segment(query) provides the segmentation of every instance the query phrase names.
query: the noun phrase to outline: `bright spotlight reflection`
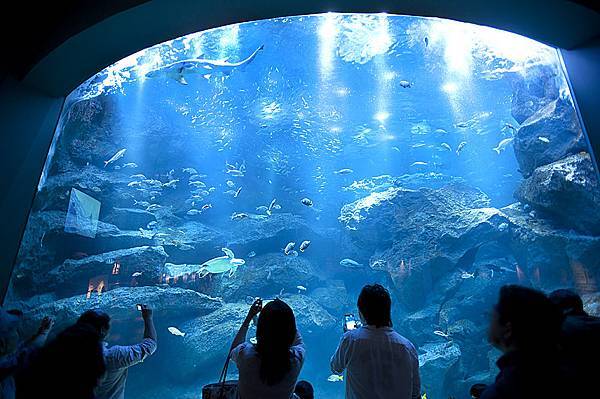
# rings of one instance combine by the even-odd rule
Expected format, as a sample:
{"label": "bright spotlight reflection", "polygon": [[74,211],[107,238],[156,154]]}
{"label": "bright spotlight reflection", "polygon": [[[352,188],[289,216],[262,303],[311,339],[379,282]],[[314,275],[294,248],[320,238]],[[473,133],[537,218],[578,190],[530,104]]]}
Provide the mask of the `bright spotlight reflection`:
{"label": "bright spotlight reflection", "polygon": [[334,57],[334,52],[336,43],[336,39],[339,31],[337,18],[336,14],[328,13],[323,19],[318,29],[319,41],[319,60],[322,74],[326,75],[331,71]]}
{"label": "bright spotlight reflection", "polygon": [[448,83],[444,83],[441,88],[442,90],[443,91],[448,94],[455,94],[458,90],[458,86],[456,83],[452,82],[446,82]]}
{"label": "bright spotlight reflection", "polygon": [[374,115],[374,119],[375,119],[381,123],[385,122],[390,116],[389,112],[381,111],[379,112],[378,112]]}

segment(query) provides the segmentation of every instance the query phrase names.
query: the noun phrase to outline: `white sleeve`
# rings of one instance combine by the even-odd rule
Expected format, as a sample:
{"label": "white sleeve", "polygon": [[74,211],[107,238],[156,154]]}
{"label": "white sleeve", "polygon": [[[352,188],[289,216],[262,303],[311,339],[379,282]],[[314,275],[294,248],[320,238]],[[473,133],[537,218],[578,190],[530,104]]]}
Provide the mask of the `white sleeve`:
{"label": "white sleeve", "polygon": [[348,364],[349,359],[350,343],[350,337],[348,334],[344,334],[341,339],[340,343],[335,353],[332,357],[330,363],[331,369],[334,373],[341,374],[346,368]]}
{"label": "white sleeve", "polygon": [[108,369],[113,369],[126,368],[142,362],[156,351],[157,345],[156,341],[150,338],[146,338],[140,343],[135,345],[125,346],[114,346],[108,349],[105,356],[106,365]]}

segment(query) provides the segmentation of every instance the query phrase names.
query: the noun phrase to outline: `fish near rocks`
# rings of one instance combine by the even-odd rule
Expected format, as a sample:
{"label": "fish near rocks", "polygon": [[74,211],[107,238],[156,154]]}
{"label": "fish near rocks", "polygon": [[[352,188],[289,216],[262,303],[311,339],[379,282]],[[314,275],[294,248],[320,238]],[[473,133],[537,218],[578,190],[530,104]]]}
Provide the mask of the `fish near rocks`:
{"label": "fish near rocks", "polygon": [[352,259],[346,258],[340,261],[340,265],[347,268],[358,268],[364,265],[361,264]]}
{"label": "fish near rocks", "polygon": [[500,141],[498,144],[493,150],[494,151],[495,151],[499,156],[501,152],[505,150],[507,146],[511,144],[514,140],[514,138],[508,138]]}
{"label": "fish near rocks", "polygon": [[306,240],[302,242],[299,248],[300,251],[303,252],[310,246],[311,241],[307,240]]}
{"label": "fish near rocks", "polygon": [[289,255],[291,255],[293,250],[294,250],[295,246],[295,242],[289,242],[285,247],[283,251],[286,256]]}
{"label": "fish near rocks", "polygon": [[113,155],[109,160],[105,161],[104,160],[104,165],[105,169],[109,164],[111,164],[115,162],[124,156],[126,152],[126,148],[123,148]]}

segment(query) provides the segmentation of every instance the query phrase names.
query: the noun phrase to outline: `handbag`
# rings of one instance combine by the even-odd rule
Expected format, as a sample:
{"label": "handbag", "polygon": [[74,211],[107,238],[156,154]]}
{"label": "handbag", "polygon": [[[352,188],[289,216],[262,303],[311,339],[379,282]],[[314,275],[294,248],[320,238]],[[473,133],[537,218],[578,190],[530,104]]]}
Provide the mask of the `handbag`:
{"label": "handbag", "polygon": [[231,357],[231,351],[227,357],[218,382],[205,385],[202,389],[202,399],[238,399],[238,381],[234,380],[226,381],[228,367]]}

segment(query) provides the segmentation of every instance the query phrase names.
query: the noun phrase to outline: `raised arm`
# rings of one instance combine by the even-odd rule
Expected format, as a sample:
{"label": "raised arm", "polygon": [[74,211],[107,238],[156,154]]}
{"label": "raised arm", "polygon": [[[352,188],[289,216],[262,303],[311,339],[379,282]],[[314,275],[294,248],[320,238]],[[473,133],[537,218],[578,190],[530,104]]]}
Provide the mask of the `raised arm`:
{"label": "raised arm", "polygon": [[144,338],[149,338],[157,342],[157,335],[153,320],[153,312],[151,308],[147,305],[142,305],[142,317],[144,321]]}
{"label": "raised arm", "polygon": [[349,340],[348,335],[344,334],[341,339],[340,343],[335,353],[332,357],[330,363],[331,369],[333,373],[341,374],[346,368],[348,363],[349,353]]}
{"label": "raised arm", "polygon": [[108,369],[118,369],[130,367],[143,361],[157,350],[157,334],[153,320],[153,310],[147,305],[141,305],[141,311],[144,322],[144,339],[138,344],[126,346],[112,346],[105,355],[105,361]]}
{"label": "raised arm", "polygon": [[23,346],[27,347],[31,346],[40,347],[44,345],[48,335],[54,324],[54,320],[46,316],[41,322],[37,332],[31,337],[26,341],[24,342]]}
{"label": "raised arm", "polygon": [[231,346],[230,351],[246,341],[247,332],[251,321],[262,309],[262,299],[256,299],[249,309],[248,313],[234,339]]}

